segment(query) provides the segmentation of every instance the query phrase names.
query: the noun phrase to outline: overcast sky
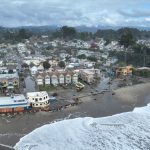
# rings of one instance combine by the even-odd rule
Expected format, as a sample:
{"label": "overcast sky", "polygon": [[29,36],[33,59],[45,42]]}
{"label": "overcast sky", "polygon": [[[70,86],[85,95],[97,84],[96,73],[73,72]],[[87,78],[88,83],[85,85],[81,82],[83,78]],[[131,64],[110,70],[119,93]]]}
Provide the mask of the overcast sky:
{"label": "overcast sky", "polygon": [[9,26],[11,27],[18,26],[49,25],[62,25],[77,26],[81,25],[94,26],[100,25],[117,26],[150,26],[150,0],[0,0],[0,26]]}

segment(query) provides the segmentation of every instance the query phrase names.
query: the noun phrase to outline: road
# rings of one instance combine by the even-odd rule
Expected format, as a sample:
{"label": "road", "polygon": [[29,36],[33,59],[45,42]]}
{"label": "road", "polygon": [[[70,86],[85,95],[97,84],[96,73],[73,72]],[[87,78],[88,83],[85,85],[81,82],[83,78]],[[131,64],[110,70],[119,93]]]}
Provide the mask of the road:
{"label": "road", "polygon": [[34,80],[31,76],[27,76],[25,79],[25,85],[26,89],[25,87],[25,93],[29,92],[33,92],[37,91],[36,84]]}

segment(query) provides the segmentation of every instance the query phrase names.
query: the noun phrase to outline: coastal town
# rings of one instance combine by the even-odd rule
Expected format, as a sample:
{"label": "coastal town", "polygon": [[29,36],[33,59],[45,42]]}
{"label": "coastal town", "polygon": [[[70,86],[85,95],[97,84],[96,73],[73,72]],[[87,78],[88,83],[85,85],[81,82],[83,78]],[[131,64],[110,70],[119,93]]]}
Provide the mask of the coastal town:
{"label": "coastal town", "polygon": [[75,0],[0,0],[0,150],[150,150],[150,0],[128,0],[124,1],[118,0]]}
{"label": "coastal town", "polygon": [[[123,33],[119,40],[113,40],[109,41],[101,37],[89,38],[85,40],[80,38],[64,37],[52,37],[48,34],[34,35],[27,38],[17,41],[12,38],[6,42],[1,42],[0,47],[0,127],[2,130],[0,140],[2,144],[13,145],[22,137],[40,126],[61,120],[62,118],[69,119],[80,117],[90,117],[109,116],[114,114],[133,110],[136,106],[142,106],[146,103],[144,99],[148,92],[150,77],[150,70],[149,55],[150,45],[148,39],[139,39],[131,43],[132,39],[127,40],[131,29],[123,29],[128,31],[122,41]],[[144,96],[141,99],[141,90]],[[143,54],[142,52],[144,48],[145,52]]]}
{"label": "coastal town", "polygon": [[[131,86],[138,83],[147,82],[141,78],[141,82],[136,74],[140,74],[144,71],[149,72],[150,68],[146,67],[134,67],[132,65],[120,66],[117,56],[110,56],[111,52],[121,52],[127,49],[116,41],[112,41],[108,45],[103,38],[97,38],[94,42],[94,40],[85,41],[77,39],[69,40],[58,39],[50,40],[48,35],[42,35],[39,37],[33,37],[26,39],[21,43],[14,44],[6,43],[0,44],[0,52],[1,56],[0,63],[0,87],[1,91],[0,104],[0,114],[15,114],[24,112],[49,111],[57,111],[71,106],[78,105],[82,102],[82,97],[86,97],[88,92],[92,96],[101,94],[112,91],[112,95],[115,94],[114,89],[125,86]],[[137,43],[144,43],[150,48],[149,42],[145,40],[138,40]],[[69,92],[69,96],[65,94]]]}

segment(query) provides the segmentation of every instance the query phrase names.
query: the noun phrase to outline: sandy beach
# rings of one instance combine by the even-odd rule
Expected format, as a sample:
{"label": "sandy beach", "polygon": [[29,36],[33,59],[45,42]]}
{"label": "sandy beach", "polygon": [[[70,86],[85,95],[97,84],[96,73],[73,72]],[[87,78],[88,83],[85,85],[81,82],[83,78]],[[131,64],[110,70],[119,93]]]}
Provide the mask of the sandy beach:
{"label": "sandy beach", "polygon": [[52,123],[52,122],[61,120],[65,118],[66,119],[78,117],[101,117],[113,115],[119,113],[130,111],[131,111],[136,107],[144,106],[145,105],[150,102],[150,83],[145,83],[147,84],[141,84],[130,87],[121,88],[116,90],[115,91],[116,95],[112,95],[112,93],[108,92],[94,96],[93,96],[86,98],[82,98],[82,103],[79,105],[67,108],[58,112],[49,112],[27,113],[18,115],[13,118],[10,117],[12,116],[1,116],[0,119],[0,143],[8,145],[13,146],[18,142],[20,138],[29,133],[35,129],[45,124]]}

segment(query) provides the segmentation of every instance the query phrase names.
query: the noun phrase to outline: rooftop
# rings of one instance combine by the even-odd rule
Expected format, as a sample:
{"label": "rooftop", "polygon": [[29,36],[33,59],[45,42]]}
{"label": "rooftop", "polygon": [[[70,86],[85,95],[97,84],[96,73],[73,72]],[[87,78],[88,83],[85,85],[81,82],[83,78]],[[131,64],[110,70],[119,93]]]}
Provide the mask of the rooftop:
{"label": "rooftop", "polygon": [[33,97],[40,96],[44,96],[49,94],[45,91],[40,91],[42,92],[31,92],[27,93],[27,98],[29,96]]}
{"label": "rooftop", "polygon": [[0,78],[18,78],[18,73],[14,73],[12,74],[0,74]]}
{"label": "rooftop", "polygon": [[20,94],[21,95],[15,95],[11,97],[0,97],[0,107],[11,107],[9,108],[21,106],[25,107],[28,106],[28,102],[25,98],[24,95]]}

